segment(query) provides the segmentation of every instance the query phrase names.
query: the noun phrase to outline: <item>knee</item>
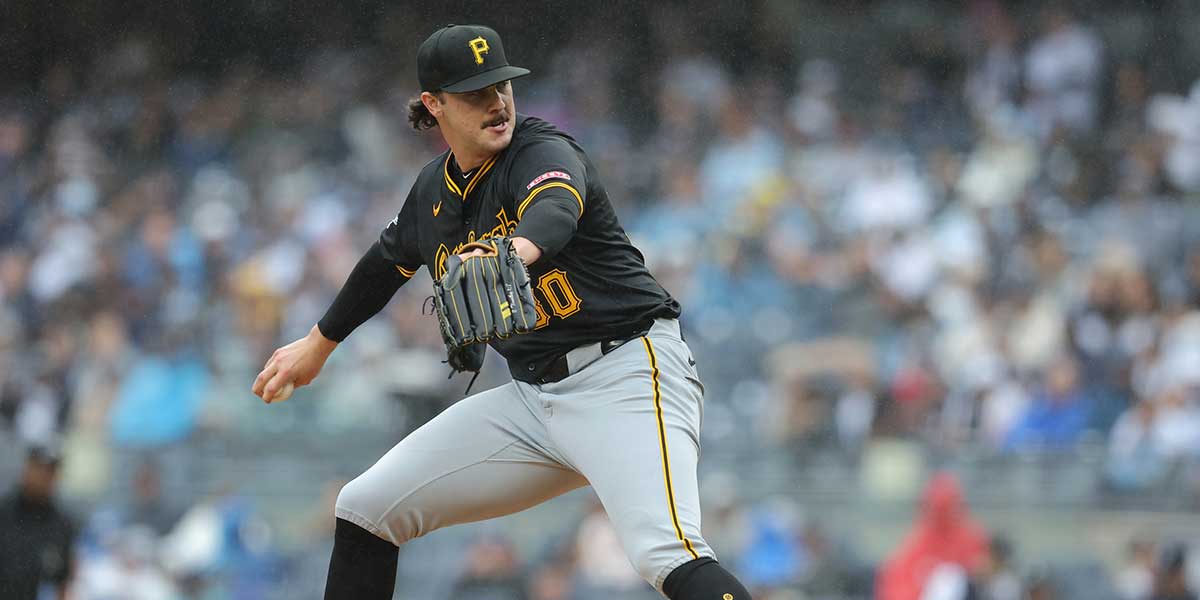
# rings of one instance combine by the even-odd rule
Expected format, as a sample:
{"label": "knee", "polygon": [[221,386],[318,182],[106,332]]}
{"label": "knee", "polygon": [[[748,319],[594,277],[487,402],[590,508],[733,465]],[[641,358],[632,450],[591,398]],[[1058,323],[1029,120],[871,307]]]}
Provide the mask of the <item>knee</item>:
{"label": "knee", "polygon": [[364,474],[344,485],[338,495],[335,505],[335,516],[353,523],[398,546],[425,533],[423,525],[425,521],[419,511],[403,502],[397,502],[394,495],[381,493],[377,486],[372,485]]}
{"label": "knee", "polygon": [[381,498],[372,490],[370,485],[361,476],[345,484],[340,491],[335,502],[335,516],[355,524],[380,537],[398,545],[407,539],[397,539],[390,530],[391,528],[380,518],[386,508],[380,506]]}
{"label": "knee", "polygon": [[340,518],[342,513],[351,513],[364,518],[371,513],[372,498],[362,478],[358,477],[343,485],[337,497],[335,504],[335,512]]}

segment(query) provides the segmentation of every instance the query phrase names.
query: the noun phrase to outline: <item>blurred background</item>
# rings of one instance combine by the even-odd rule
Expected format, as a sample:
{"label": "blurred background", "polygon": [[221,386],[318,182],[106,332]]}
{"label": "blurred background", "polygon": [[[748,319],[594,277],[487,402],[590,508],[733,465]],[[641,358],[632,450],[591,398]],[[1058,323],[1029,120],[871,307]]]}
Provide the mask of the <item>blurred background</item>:
{"label": "blurred background", "polygon": [[[1051,2],[788,1],[478,3],[448,8],[372,2],[112,2],[8,0],[0,4],[0,543],[0,587],[28,583],[11,565],[34,544],[53,539],[38,599],[68,580],[74,599],[319,599],[330,549],[336,491],[410,431],[463,395],[467,377],[449,379],[435,320],[419,310],[430,284],[421,274],[337,351],[317,381],[284,404],[266,407],[248,389],[272,349],[304,334],[326,309],[353,264],[398,210],[418,170],[443,148],[437,134],[409,130],[403,103],[416,92],[415,48],[444,23],[486,23],[502,33],[510,60],[535,72],[515,83],[517,110],[548,119],[576,137],[599,166],[621,220],[659,279],[684,304],[683,324],[708,389],[700,474],[706,538],[759,599],[1189,599],[1200,584],[1200,545],[1200,27],[1196,0]],[[402,548],[396,598],[567,600],[654,598],[628,564],[592,494],[583,489],[516,516],[441,531]],[[502,360],[492,353],[476,391],[506,381]]]}

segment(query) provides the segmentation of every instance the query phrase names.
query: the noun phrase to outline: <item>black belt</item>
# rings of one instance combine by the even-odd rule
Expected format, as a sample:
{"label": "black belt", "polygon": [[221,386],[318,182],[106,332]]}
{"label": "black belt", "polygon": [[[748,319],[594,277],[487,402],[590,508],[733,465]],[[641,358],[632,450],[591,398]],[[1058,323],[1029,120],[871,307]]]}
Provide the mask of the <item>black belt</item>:
{"label": "black belt", "polygon": [[[568,353],[560,356],[551,362],[537,379],[537,383],[542,384],[554,383],[563,380],[572,374],[568,359]],[[581,347],[575,350],[586,349],[594,349],[598,346],[599,354],[596,358],[610,353],[626,343],[645,335],[646,331],[632,335],[632,336],[607,340]]]}

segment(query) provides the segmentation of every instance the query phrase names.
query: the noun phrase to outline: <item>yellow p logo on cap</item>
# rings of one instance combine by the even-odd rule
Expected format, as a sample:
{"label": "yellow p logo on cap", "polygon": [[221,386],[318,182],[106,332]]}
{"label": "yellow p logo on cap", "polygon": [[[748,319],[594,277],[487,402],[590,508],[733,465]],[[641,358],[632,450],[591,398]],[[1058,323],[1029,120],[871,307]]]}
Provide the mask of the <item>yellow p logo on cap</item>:
{"label": "yellow p logo on cap", "polygon": [[482,37],[478,37],[469,41],[469,46],[474,55],[475,61],[478,64],[483,64],[484,62],[483,54],[488,53],[489,49],[487,41]]}

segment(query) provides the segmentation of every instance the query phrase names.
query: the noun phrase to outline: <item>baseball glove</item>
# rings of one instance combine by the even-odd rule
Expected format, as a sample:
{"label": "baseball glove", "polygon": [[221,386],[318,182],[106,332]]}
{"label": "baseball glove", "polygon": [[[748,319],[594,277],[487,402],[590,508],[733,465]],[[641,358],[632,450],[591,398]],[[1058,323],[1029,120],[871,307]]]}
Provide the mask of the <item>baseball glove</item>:
{"label": "baseball glove", "polygon": [[441,331],[452,365],[456,362],[470,366],[482,362],[482,348],[466,350],[469,346],[532,331],[537,318],[528,272],[507,237],[470,243],[462,248],[461,253],[468,254],[475,250],[482,250],[481,254],[463,258],[458,254],[447,257],[445,274],[435,282],[434,305],[439,319]]}

